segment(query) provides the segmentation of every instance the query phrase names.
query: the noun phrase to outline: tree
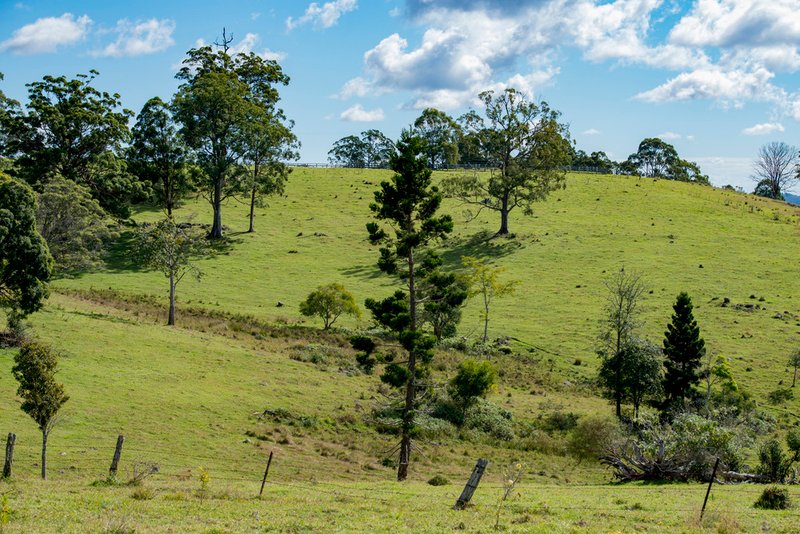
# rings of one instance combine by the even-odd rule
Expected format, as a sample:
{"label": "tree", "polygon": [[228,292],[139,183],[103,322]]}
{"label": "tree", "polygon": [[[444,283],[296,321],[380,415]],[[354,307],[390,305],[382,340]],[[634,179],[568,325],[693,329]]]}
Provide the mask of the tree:
{"label": "tree", "polygon": [[614,168],[614,164],[603,151],[592,152],[589,156],[584,150],[578,150],[573,154],[571,166],[573,170],[589,170],[606,174],[612,173]]}
{"label": "tree", "polygon": [[658,138],[646,138],[639,145],[637,152],[629,156],[627,160],[620,165],[620,173],[631,175],[637,174],[642,176],[698,183],[705,185],[710,184],[708,176],[704,175],[697,164],[680,158],[674,146]]}
{"label": "tree", "polygon": [[753,181],[757,183],[755,193],[770,198],[783,200],[783,193],[799,182],[800,177],[797,173],[798,149],[783,142],[771,142],[762,146],[759,150],[758,157],[754,163]]}
{"label": "tree", "polygon": [[462,258],[462,262],[468,271],[467,277],[470,296],[481,296],[483,306],[482,315],[484,322],[483,343],[487,343],[490,305],[495,298],[500,298],[514,293],[519,282],[515,280],[507,281],[501,281],[500,276],[506,269],[501,267],[494,268],[485,262],[474,257],[466,256]]}
{"label": "tree", "polygon": [[188,150],[179,135],[169,107],[157,96],[147,101],[140,112],[132,131],[132,140],[127,152],[127,157],[131,171],[142,180],[152,185],[159,201],[165,209],[168,216],[172,216],[172,212],[181,196],[190,190],[192,186],[188,163]]}
{"label": "tree", "polygon": [[389,163],[389,159],[395,150],[394,143],[380,131],[375,129],[371,129],[361,133],[361,137],[353,135],[342,138],[335,142],[332,148],[328,153],[328,159],[333,164],[351,168],[385,168]]}
{"label": "tree", "polygon": [[721,384],[724,391],[732,393],[738,391],[738,387],[734,379],[732,371],[728,363],[727,359],[721,356],[714,358],[712,354],[708,352],[705,363],[705,367],[701,373],[701,376],[706,384],[706,405],[710,405],[711,399],[712,387],[716,384]]}
{"label": "tree", "polygon": [[48,437],[57,420],[56,415],[60,408],[69,398],[65,392],[64,386],[56,381],[55,376],[57,370],[58,358],[56,353],[49,347],[36,342],[29,342],[20,349],[14,360],[15,364],[12,368],[12,374],[19,383],[17,393],[23,400],[20,408],[36,422],[42,432],[41,475],[42,479],[46,479],[47,461],[46,457]]}
{"label": "tree", "polygon": [[[4,152],[4,148],[8,142],[7,137],[7,131],[9,114],[17,110],[19,106],[18,102],[7,97],[1,89],[0,92],[0,158]],[[0,81],[4,80],[4,75],[0,71]],[[1,166],[0,171],[4,170]]]}
{"label": "tree", "polygon": [[317,316],[323,320],[324,326],[324,330],[328,330],[342,314],[352,315],[357,317],[360,316],[360,310],[356,303],[352,294],[346,290],[342,284],[336,283],[332,283],[325,286],[319,286],[316,290],[312,291],[300,305],[299,310],[303,315],[308,317]]}
{"label": "tree", "polygon": [[561,113],[551,109],[544,101],[539,105],[529,101],[524,95],[510,87],[496,97],[493,91],[481,92],[479,97],[484,103],[485,120],[475,114],[470,120],[483,155],[496,169],[485,179],[476,174],[449,178],[445,183],[447,193],[467,204],[478,206],[475,216],[484,209],[500,212],[501,222],[498,235],[509,235],[508,219],[510,212],[519,206],[527,216],[533,213],[532,208],[534,202],[543,200],[554,190],[562,189],[565,185],[565,166],[569,165],[571,149],[567,125],[558,122]]}
{"label": "tree", "polygon": [[9,311],[9,323],[40,309],[48,293],[47,283],[52,272],[53,262],[45,241],[36,229],[35,213],[36,203],[33,191],[26,185],[0,172],[0,306]]}
{"label": "tree", "polygon": [[440,341],[445,337],[455,336],[456,328],[461,319],[463,305],[468,296],[469,288],[469,283],[465,276],[454,273],[444,272],[438,269],[438,264],[426,274],[422,276],[421,292],[424,296],[423,309],[420,318],[421,325],[426,323],[430,325],[437,340]]}
{"label": "tree", "polygon": [[193,274],[198,281],[202,277],[202,272],[194,263],[192,258],[206,253],[208,249],[205,239],[189,225],[179,225],[171,218],[167,217],[156,224],[144,227],[137,232],[136,239],[136,248],[139,259],[144,265],[156,269],[169,279],[169,300],[168,325],[175,325],[175,301],[177,284],[188,274]]}
{"label": "tree", "polygon": [[460,129],[457,122],[445,113],[434,108],[426,108],[414,123],[414,132],[425,140],[428,164],[431,169],[436,169],[443,166],[456,163],[459,159],[458,148],[458,141],[460,133]]}
{"label": "tree", "polygon": [[611,372],[610,377],[605,381],[607,389],[613,391],[617,417],[622,418],[621,408],[626,390],[623,365],[624,350],[633,341],[635,332],[642,324],[639,318],[639,308],[646,289],[640,275],[636,273],[627,272],[622,268],[605,280],[604,285],[608,291],[605,307],[605,315],[601,322],[601,329],[600,338],[601,346],[598,353],[603,362],[600,366],[606,366]]}
{"label": "tree", "polygon": [[495,384],[497,376],[494,366],[487,360],[478,361],[471,359],[465,359],[459,366],[456,376],[452,378],[449,384],[449,390],[451,397],[458,401],[462,408],[462,420],[466,418],[467,412],[479,397],[484,397]]}
{"label": "tree", "polygon": [[614,401],[628,399],[633,404],[634,412],[634,418],[638,419],[640,404],[648,398],[657,398],[661,395],[663,381],[662,374],[663,363],[660,351],[656,346],[649,342],[636,339],[629,339],[621,349],[613,355],[602,360],[598,375],[600,384]]}
{"label": "tree", "polygon": [[[405,390],[401,424],[401,439],[397,478],[400,482],[407,477],[410,460],[412,433],[415,419],[418,378],[423,375],[425,365],[432,359],[434,339],[420,331],[418,318],[417,257],[421,248],[452,231],[453,224],[450,216],[435,214],[441,205],[442,197],[437,188],[431,185],[431,171],[427,168],[424,156],[425,141],[405,131],[397,144],[397,153],[390,159],[390,167],[395,173],[390,181],[383,181],[370,208],[378,222],[369,222],[367,226],[370,242],[381,245],[378,266],[386,274],[398,276],[405,289],[382,301],[368,300],[366,304],[378,321],[395,332],[408,357],[406,366],[393,362],[387,365],[381,379],[392,386]],[[385,222],[391,229],[391,234],[378,223]]]}
{"label": "tree", "polygon": [[116,156],[129,137],[128,120],[133,114],[127,109],[117,110],[121,106],[120,95],[98,91],[91,84],[99,72],[91,70],[89,75],[78,75],[76,79],[46,76],[40,81],[28,84],[29,101],[24,114],[20,109],[12,110],[4,120],[8,139],[4,154],[15,159],[15,173],[39,191],[54,176],[61,176],[87,187],[104,209],[117,216],[127,216],[130,201],[142,192],[140,185],[118,160]]}
{"label": "tree", "polygon": [[788,361],[788,365],[793,368],[793,378],[791,387],[795,387],[798,369],[800,366],[800,350],[791,355]]}
{"label": "tree", "polygon": [[102,255],[108,242],[118,235],[110,226],[106,214],[87,188],[69,180],[56,176],[45,185],[42,193],[38,195],[38,205],[36,211],[36,224],[39,232],[45,240],[55,261],[55,268],[60,272],[75,271],[99,266],[103,264]]}
{"label": "tree", "polygon": [[664,389],[668,406],[683,407],[685,399],[693,396],[693,387],[700,382],[701,376],[699,371],[705,352],[705,342],[700,336],[699,326],[693,316],[693,306],[688,293],[680,292],[673,307],[674,311],[671,322],[667,327],[663,347],[665,358],[664,364],[666,371],[664,379]]}
{"label": "tree", "polygon": [[255,54],[238,54],[230,57],[226,39],[221,50],[214,52],[209,45],[189,50],[183,67],[175,77],[183,82],[173,100],[173,107],[176,119],[182,125],[181,132],[189,147],[195,151],[197,160],[205,175],[202,185],[213,210],[213,222],[209,237],[215,239],[223,237],[221,206],[227,197],[240,191],[243,173],[242,160],[246,153],[252,154],[251,147],[245,140],[254,132],[246,127],[254,115],[263,120],[264,113],[275,112],[274,106],[278,99],[277,85],[288,85],[289,79],[275,60],[266,60]]}

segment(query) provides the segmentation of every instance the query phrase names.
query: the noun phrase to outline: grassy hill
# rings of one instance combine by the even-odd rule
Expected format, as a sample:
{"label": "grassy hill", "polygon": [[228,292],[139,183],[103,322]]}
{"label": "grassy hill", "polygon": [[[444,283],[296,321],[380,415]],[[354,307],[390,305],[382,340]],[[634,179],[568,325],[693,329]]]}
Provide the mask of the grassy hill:
{"label": "grassy hill", "polygon": [[[377,433],[365,421],[382,396],[376,377],[357,373],[344,334],[321,334],[318,323],[300,317],[298,303],[317,285],[338,281],[358,299],[386,296],[394,286],[375,266],[377,251],[365,239],[372,193],[388,172],[299,168],[292,174],[287,193],[258,211],[255,234],[246,234],[246,207],[233,202],[223,209],[230,242],[220,253],[199,263],[205,274],[200,282],[186,278],[178,288],[178,327],[165,328],[167,285],[162,275],[140,270],[126,258],[124,235],[105,270],[56,281],[47,307],[31,319],[36,334],[64,351],[60,376],[71,398],[50,441],[51,480],[45,483],[36,480],[39,431],[19,409],[10,370],[13,350],[0,350],[0,429],[18,433],[15,479],[7,487],[10,531],[134,531],[347,530],[489,530],[494,523],[502,465],[519,460],[527,464],[524,481],[504,510],[502,524],[514,531],[628,530],[641,527],[656,531],[711,529],[792,531],[798,512],[754,512],[755,487],[719,488],[703,523],[696,518],[703,491],[699,485],[609,487],[607,471],[561,454],[558,443],[519,450],[500,442],[438,438],[421,441],[410,482],[397,486],[387,459],[395,438]],[[479,256],[507,269],[506,277],[521,281],[517,293],[492,305],[489,335],[516,337],[511,355],[496,357],[502,382],[490,398],[523,421],[556,411],[608,414],[612,408],[586,385],[596,369],[595,345],[605,296],[604,277],[623,266],[641,273],[650,289],[643,310],[645,335],[659,344],[677,292],[686,291],[694,298],[696,316],[709,351],[730,358],[735,378],[763,404],[767,393],[791,377],[785,363],[800,334],[800,291],[795,283],[799,208],[743,194],[680,183],[639,178],[570,174],[567,188],[537,206],[533,218],[511,212],[511,239],[491,239],[500,219],[488,212],[467,223],[458,204],[446,203],[456,222],[454,236],[441,246],[452,267],[465,255]],[[119,433],[126,435],[122,466],[125,478],[153,463],[160,468],[140,487],[88,485],[104,478]],[[473,508],[459,514],[449,509],[478,456],[492,459]],[[473,339],[482,331],[478,303],[470,302],[458,332]],[[192,200],[178,210],[178,218],[208,223],[211,209],[201,200]],[[798,424],[800,398],[770,408],[784,425]],[[463,356],[444,350],[435,360],[437,376],[442,381]],[[269,450],[276,453],[263,501],[255,499]],[[455,483],[437,488],[423,483],[437,473]],[[142,209],[133,216],[138,221],[158,219],[158,211]],[[209,473],[208,489],[200,491],[200,467]],[[365,319],[341,323],[347,329],[369,326]]]}

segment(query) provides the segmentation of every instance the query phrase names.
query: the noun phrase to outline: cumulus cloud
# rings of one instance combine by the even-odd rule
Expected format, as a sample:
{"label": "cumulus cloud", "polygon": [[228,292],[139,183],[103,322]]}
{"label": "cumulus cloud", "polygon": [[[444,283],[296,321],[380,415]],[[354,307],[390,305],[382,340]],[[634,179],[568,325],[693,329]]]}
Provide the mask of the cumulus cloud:
{"label": "cumulus cloud", "polygon": [[118,34],[116,41],[105,46],[102,50],[96,51],[93,55],[113,57],[136,56],[156,53],[171,47],[175,42],[172,37],[175,27],[175,22],[168,19],[161,20],[151,19],[146,21],[134,23],[127,20],[119,20],[114,32]]}
{"label": "cumulus cloud", "polygon": [[384,111],[380,108],[372,110],[365,110],[359,103],[341,112],[340,117],[341,119],[348,122],[376,122],[384,119]]}
{"label": "cumulus cloud", "polygon": [[774,132],[784,132],[785,130],[784,126],[779,123],[763,123],[761,124],[757,124],[751,127],[742,130],[742,134],[750,136],[754,136],[767,135]]}
{"label": "cumulus cloud", "polygon": [[86,15],[76,17],[70,13],[66,13],[59,17],[47,17],[38,19],[34,22],[24,26],[15,31],[10,38],[0,43],[0,52],[9,51],[16,54],[25,55],[30,55],[55,52],[59,47],[77,43],[85,38],[92,23],[91,19]]}
{"label": "cumulus cloud", "polygon": [[591,129],[584,130],[582,133],[583,135],[592,136],[600,135],[601,131],[597,129],[593,128],[589,128]]}
{"label": "cumulus cloud", "polygon": [[665,141],[670,141],[679,140],[682,138],[681,134],[676,133],[674,132],[668,131],[657,135],[656,137],[661,139]]}
{"label": "cumulus cloud", "polygon": [[310,4],[303,15],[296,19],[292,17],[287,18],[286,23],[287,30],[291,30],[308,23],[313,23],[314,27],[318,29],[322,29],[329,28],[336,24],[341,16],[345,13],[353,11],[357,8],[357,0],[335,0],[325,3],[321,6],[315,2]]}
{"label": "cumulus cloud", "polygon": [[761,66],[750,71],[740,70],[727,70],[714,66],[682,73],[654,89],[637,94],[636,99],[649,102],[687,101],[705,99],[715,99],[727,106],[740,107],[746,100],[778,102],[781,98],[783,93],[769,82],[775,75]]}

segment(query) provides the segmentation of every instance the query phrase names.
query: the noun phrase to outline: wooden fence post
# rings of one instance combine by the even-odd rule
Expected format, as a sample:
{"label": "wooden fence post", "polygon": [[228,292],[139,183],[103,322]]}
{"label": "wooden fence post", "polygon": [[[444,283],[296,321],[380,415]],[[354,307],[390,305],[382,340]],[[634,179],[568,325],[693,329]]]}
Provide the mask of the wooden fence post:
{"label": "wooden fence post", "polygon": [[461,495],[456,502],[454,506],[454,510],[461,510],[467,505],[471,498],[479,483],[487,465],[488,465],[488,460],[484,459],[479,459],[476,464],[470,477]]}
{"label": "wooden fence post", "polygon": [[701,510],[700,519],[702,520],[711,489],[719,463],[719,458],[717,458],[715,462],[714,466],[705,497],[703,505]]}
{"label": "wooden fence post", "polygon": [[259,493],[259,497],[261,497],[264,489],[265,484],[268,474],[273,456],[273,451],[270,451],[270,453],[267,464],[262,481],[261,487]]}
{"label": "wooden fence post", "polygon": [[12,473],[13,455],[16,436],[14,433],[9,433],[7,439],[6,445],[5,460],[2,476],[4,478],[10,477]]}
{"label": "wooden fence post", "polygon": [[109,472],[109,478],[114,478],[116,475],[123,445],[124,439],[124,435],[119,435],[117,441],[115,450]]}

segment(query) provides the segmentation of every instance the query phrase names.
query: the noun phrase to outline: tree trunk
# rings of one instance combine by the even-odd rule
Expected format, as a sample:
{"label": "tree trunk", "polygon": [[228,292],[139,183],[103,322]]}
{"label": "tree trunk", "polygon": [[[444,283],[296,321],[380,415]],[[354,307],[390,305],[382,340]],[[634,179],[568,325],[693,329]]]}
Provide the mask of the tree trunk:
{"label": "tree trunk", "polygon": [[500,208],[501,218],[501,225],[497,235],[509,235],[508,222],[509,213],[508,200],[508,195],[506,194],[502,199],[501,210]]}
{"label": "tree trunk", "polygon": [[[403,481],[407,478],[411,452],[411,432],[414,421],[415,391],[416,357],[416,347],[409,352],[408,368],[409,376],[406,386],[405,401],[402,417],[402,432],[397,477],[397,481]],[[413,249],[408,256],[409,277],[408,281],[409,293],[410,328],[412,332],[416,331],[416,296]]]}
{"label": "tree trunk", "polygon": [[796,367],[795,366],[794,371],[792,386],[790,387],[795,387],[797,375],[798,368]]}
{"label": "tree trunk", "polygon": [[249,220],[249,226],[248,233],[254,233],[254,209],[256,197],[256,187],[254,184],[251,191],[250,207]]}
{"label": "tree trunk", "polygon": [[220,177],[215,183],[212,197],[213,217],[213,225],[208,237],[212,239],[219,239],[223,237],[221,217],[221,212],[222,190],[223,181]]}
{"label": "tree trunk", "polygon": [[483,341],[484,345],[487,342],[488,338],[489,311],[488,295],[484,294],[484,307],[485,305],[484,326]]}
{"label": "tree trunk", "polygon": [[174,202],[171,184],[171,181],[169,177],[165,177],[163,180],[162,185],[164,187],[165,201],[168,218],[172,218],[172,211]]}
{"label": "tree trunk", "polygon": [[42,432],[42,440],[41,463],[41,477],[44,481],[46,478],[47,463],[46,458],[47,446],[48,432],[44,430]]}
{"label": "tree trunk", "polygon": [[175,277],[174,272],[170,272],[169,280],[170,288],[169,304],[168,323],[169,326],[175,326],[175,288],[176,290]]}

